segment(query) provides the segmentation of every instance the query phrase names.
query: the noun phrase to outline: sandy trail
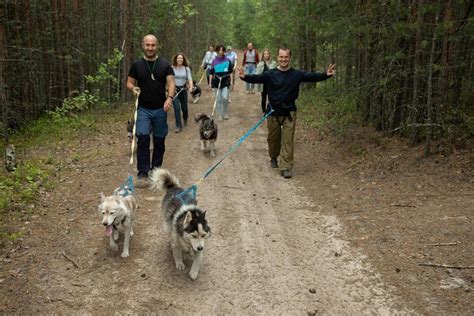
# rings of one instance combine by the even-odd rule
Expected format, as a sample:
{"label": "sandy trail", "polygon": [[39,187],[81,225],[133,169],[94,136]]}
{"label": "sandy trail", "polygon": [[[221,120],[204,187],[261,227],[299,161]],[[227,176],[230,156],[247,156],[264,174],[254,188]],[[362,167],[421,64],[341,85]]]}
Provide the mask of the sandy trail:
{"label": "sandy trail", "polygon": [[[20,271],[24,277],[8,294],[19,293],[17,303],[3,302],[7,312],[40,313],[142,314],[147,313],[192,314],[340,314],[373,314],[404,313],[391,291],[384,286],[375,272],[366,262],[365,257],[343,240],[344,228],[335,216],[321,215],[320,210],[331,207],[330,196],[308,191],[300,182],[307,177],[304,170],[297,170],[295,178],[286,180],[270,167],[266,149],[266,128],[263,124],[238,150],[230,155],[198,188],[198,204],[206,210],[212,233],[205,252],[203,267],[197,280],[193,281],[188,277],[189,261],[185,272],[175,270],[167,235],[163,232],[160,208],[161,195],[143,189],[136,191],[140,206],[131,243],[130,258],[124,259],[107,248],[108,242],[96,210],[99,192],[110,194],[130,172],[136,172],[128,164],[129,147],[122,123],[110,122],[107,128],[112,133],[107,141],[98,144],[98,139],[80,142],[88,157],[69,169],[61,186],[49,195],[41,209],[42,216],[30,230],[30,248],[24,252],[30,267]],[[190,124],[179,134],[174,133],[174,119],[172,111],[169,116],[170,132],[167,142],[164,166],[175,174],[186,188],[197,181],[215,161],[200,151],[196,124],[191,120],[197,112],[211,113],[213,99],[210,91],[203,89],[203,95],[198,105],[190,104]],[[259,94],[245,95],[243,82],[238,81],[232,96],[229,121],[218,121],[220,134],[217,143],[218,158],[259,119]],[[312,178],[314,188],[326,186],[327,179]],[[318,156],[306,157],[297,154],[297,159],[323,159]],[[41,231],[41,238],[34,238]]]}

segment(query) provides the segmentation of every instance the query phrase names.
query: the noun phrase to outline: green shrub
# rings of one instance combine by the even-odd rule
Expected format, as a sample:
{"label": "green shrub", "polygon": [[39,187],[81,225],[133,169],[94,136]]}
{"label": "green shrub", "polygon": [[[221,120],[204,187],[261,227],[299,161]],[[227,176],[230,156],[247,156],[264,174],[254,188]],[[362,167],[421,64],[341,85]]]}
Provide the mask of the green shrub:
{"label": "green shrub", "polygon": [[329,133],[338,136],[343,136],[350,131],[353,127],[361,124],[358,113],[355,108],[355,104],[353,96],[349,93],[341,93],[340,90],[328,85],[320,85],[315,88],[308,89],[302,91],[299,100],[297,101],[299,113],[297,117],[307,124],[317,129],[322,133]]}

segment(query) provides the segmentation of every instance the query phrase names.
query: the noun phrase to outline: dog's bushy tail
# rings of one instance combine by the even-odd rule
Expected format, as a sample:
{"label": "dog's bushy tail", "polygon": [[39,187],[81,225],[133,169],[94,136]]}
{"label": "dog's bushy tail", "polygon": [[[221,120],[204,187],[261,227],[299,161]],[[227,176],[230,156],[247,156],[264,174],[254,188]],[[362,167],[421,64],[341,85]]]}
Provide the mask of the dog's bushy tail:
{"label": "dog's bushy tail", "polygon": [[195,122],[198,122],[202,120],[203,121],[209,118],[209,116],[207,114],[203,113],[196,113],[195,117],[194,118]]}
{"label": "dog's bushy tail", "polygon": [[151,190],[155,191],[161,190],[165,191],[172,188],[178,188],[180,187],[179,180],[174,176],[166,169],[158,168],[156,168],[152,170],[150,177],[150,186]]}

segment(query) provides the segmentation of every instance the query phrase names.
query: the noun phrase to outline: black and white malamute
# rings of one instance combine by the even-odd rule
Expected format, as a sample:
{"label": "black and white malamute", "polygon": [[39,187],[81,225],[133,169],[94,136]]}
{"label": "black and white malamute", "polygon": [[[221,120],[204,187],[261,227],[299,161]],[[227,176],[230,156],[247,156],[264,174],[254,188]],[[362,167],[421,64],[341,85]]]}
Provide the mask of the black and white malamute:
{"label": "black and white malamute", "polygon": [[201,88],[197,85],[196,81],[193,81],[193,88],[191,92],[190,93],[193,100],[193,104],[197,104],[201,95]]}
{"label": "black and white malamute", "polygon": [[205,245],[205,241],[211,236],[211,230],[207,223],[205,216],[205,212],[198,207],[196,199],[188,194],[178,196],[185,190],[180,187],[179,180],[166,169],[156,168],[152,171],[150,178],[150,188],[155,191],[160,190],[166,192],[161,205],[164,218],[164,227],[170,234],[172,251],[177,270],[183,270],[185,266],[183,262],[183,252],[187,252],[191,255],[193,262],[190,270],[189,275],[194,281],[197,277],[202,263]]}
{"label": "black and white malamute", "polygon": [[[217,125],[212,118],[207,115],[203,113],[197,113],[194,118],[195,122],[199,123],[199,131],[201,146],[201,150],[204,152],[210,151],[209,152],[210,157],[215,157],[215,141],[217,140],[218,130]],[[207,147],[209,144],[209,150]]]}

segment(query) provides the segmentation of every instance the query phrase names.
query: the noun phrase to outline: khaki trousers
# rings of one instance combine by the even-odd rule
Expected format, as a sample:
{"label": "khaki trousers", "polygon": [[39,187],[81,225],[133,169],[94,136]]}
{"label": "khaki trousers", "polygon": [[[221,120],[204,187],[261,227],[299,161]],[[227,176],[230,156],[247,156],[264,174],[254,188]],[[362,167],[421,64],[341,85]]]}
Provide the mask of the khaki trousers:
{"label": "khaki trousers", "polygon": [[291,122],[288,117],[282,116],[275,117],[270,115],[267,119],[268,136],[267,139],[269,154],[270,158],[276,158],[280,156],[279,166],[281,170],[292,170],[294,163],[294,136],[296,124],[296,112],[289,112],[292,118]]}

